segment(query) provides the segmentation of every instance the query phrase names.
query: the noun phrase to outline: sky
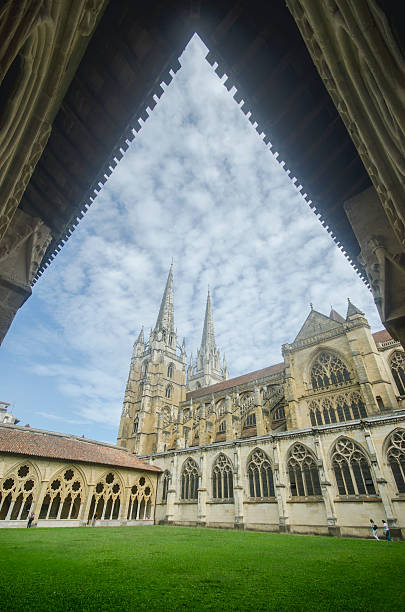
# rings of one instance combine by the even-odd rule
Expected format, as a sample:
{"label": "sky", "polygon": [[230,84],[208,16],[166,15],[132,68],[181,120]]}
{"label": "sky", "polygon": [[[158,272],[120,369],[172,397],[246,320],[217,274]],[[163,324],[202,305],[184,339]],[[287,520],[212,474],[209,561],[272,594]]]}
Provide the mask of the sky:
{"label": "sky", "polygon": [[33,294],[19,312],[0,350],[0,400],[11,402],[13,415],[34,427],[80,435],[115,443],[132,347],[142,325],[148,330],[155,323],[170,264],[174,260],[175,320],[180,341],[185,337],[188,356],[200,345],[208,284],[211,292],[217,345],[226,356],[231,378],[282,361],[281,344],[293,341],[309,312],[311,301],[315,309],[328,315],[332,306],[345,317],[348,297],[365,312],[374,332],[382,328],[371,294],[340,251],[233,98],[236,89],[228,90],[205,59],[208,49],[195,34],[183,53],[179,70],[150,115],[124,157],[65,246],[34,287]]}

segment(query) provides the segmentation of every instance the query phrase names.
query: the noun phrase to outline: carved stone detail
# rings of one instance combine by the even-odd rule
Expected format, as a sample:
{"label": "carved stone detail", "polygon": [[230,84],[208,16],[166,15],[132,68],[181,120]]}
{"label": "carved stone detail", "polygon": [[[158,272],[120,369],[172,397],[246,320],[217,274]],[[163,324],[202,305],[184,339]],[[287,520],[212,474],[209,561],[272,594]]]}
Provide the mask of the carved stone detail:
{"label": "carved stone detail", "polygon": [[395,40],[386,17],[375,0],[330,0],[323,2],[314,2],[310,0],[287,0],[287,4],[295,19],[315,64],[346,126],[376,189],[390,224],[403,247],[405,247],[405,215],[404,198],[405,152],[405,115],[404,110],[405,88],[405,60]]}

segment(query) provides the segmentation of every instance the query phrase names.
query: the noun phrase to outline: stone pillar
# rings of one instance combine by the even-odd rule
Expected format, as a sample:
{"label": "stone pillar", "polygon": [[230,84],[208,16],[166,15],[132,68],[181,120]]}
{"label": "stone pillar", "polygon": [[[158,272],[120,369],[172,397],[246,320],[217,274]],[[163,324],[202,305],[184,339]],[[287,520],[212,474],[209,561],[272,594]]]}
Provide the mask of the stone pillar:
{"label": "stone pillar", "polygon": [[355,348],[356,339],[347,338],[351,346],[352,356],[361,391],[365,401],[367,413],[369,415],[375,414],[379,412],[377,404],[373,394],[372,387],[366,370],[361,352]]}
{"label": "stone pillar", "polygon": [[89,485],[88,490],[87,497],[82,505],[81,512],[79,510],[79,514],[78,517],[82,522],[87,523],[90,510],[91,502],[93,496],[95,485]]}
{"label": "stone pillar", "polygon": [[206,506],[207,498],[207,489],[209,476],[207,472],[207,458],[205,452],[200,455],[200,463],[199,467],[200,481],[198,491],[198,500],[197,523],[200,526],[205,526],[206,522],[207,504]]}
{"label": "stone pillar", "polygon": [[225,401],[225,410],[226,432],[226,441],[231,441],[235,438],[233,430],[232,409],[232,401],[230,396],[226,394]]}
{"label": "stone pillar", "polygon": [[263,435],[266,433],[264,424],[262,404],[261,389],[255,384],[254,391],[254,400],[256,420],[256,430],[258,436]]}
{"label": "stone pillar", "polygon": [[396,527],[397,523],[397,519],[394,515],[393,508],[390,497],[387,491],[387,482],[382,473],[378,461],[372,434],[372,430],[364,426],[364,431],[367,447],[370,454],[372,467],[374,471],[375,476],[378,487],[377,493],[379,493],[382,501],[387,522],[391,527]]}
{"label": "stone pillar", "polygon": [[288,532],[290,528],[286,511],[287,493],[285,484],[283,480],[283,471],[280,467],[279,461],[280,453],[279,442],[277,439],[273,445],[274,467],[274,476],[275,490],[278,507],[279,517],[279,532]]}
{"label": "stone pillar", "polygon": [[172,460],[170,474],[171,472],[171,478],[168,489],[167,494],[166,515],[166,519],[169,524],[174,523],[176,518],[175,514],[176,508],[175,504],[176,500],[176,492],[175,483],[178,482],[180,483],[180,474],[178,474],[178,456],[179,455],[175,454]]}
{"label": "stone pillar", "polygon": [[234,452],[234,527],[237,529],[244,529],[245,524],[244,513],[244,492],[242,476],[241,451],[240,445],[236,445]]}
{"label": "stone pillar", "polygon": [[317,457],[317,464],[319,473],[321,488],[326,510],[328,526],[328,531],[329,535],[338,536],[340,535],[340,527],[336,524],[338,523],[335,509],[335,505],[333,501],[333,497],[331,494],[331,483],[326,474],[325,465],[327,464],[321,439],[318,432],[314,434],[315,449],[315,453]]}

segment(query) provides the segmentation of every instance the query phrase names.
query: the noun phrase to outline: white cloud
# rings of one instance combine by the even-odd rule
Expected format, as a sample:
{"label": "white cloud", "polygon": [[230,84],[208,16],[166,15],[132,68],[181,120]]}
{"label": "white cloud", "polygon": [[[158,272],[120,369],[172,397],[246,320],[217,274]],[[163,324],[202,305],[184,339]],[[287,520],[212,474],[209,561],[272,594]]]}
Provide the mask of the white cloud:
{"label": "white cloud", "polygon": [[[373,327],[382,328],[370,294],[343,256],[206,61],[202,60],[207,50],[196,36],[181,58],[182,67],[66,246],[34,288],[34,297],[27,302],[6,342],[6,352],[19,355],[19,365],[7,388],[12,395],[14,385],[23,380],[29,368],[38,397],[42,392],[47,409],[40,414],[62,415],[67,424],[90,421],[86,434],[95,437],[94,431],[113,442],[116,434],[132,345],[141,325],[154,326],[171,258],[175,259],[175,318],[179,333],[187,337],[187,350],[195,353],[201,337],[207,286],[211,286],[217,342],[226,355],[232,376],[281,361],[281,343],[292,341],[308,313],[311,300],[316,308],[328,314],[331,304],[345,316],[347,295],[366,312]],[[73,414],[62,414],[68,405]]]}

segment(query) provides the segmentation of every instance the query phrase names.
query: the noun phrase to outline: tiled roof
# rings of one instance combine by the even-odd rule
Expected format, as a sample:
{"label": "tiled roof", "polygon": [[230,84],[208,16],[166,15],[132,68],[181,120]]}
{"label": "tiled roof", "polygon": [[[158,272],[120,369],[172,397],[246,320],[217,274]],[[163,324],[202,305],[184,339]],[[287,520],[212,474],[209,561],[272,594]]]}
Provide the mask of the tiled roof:
{"label": "tiled roof", "polygon": [[274,374],[281,373],[284,369],[284,362],[276,364],[260,370],[254,371],[238,377],[217,383],[213,385],[192,391],[186,394],[186,400],[197,398],[240,385],[253,381],[261,379]]}
{"label": "tiled roof", "polygon": [[393,339],[387,330],[384,329],[372,334],[374,339],[376,343],[379,342],[385,342]]}
{"label": "tiled roof", "polygon": [[116,466],[148,471],[160,472],[161,470],[140,461],[136,456],[121,448],[108,444],[59,433],[10,425],[0,424],[0,453],[9,453],[46,458]]}

